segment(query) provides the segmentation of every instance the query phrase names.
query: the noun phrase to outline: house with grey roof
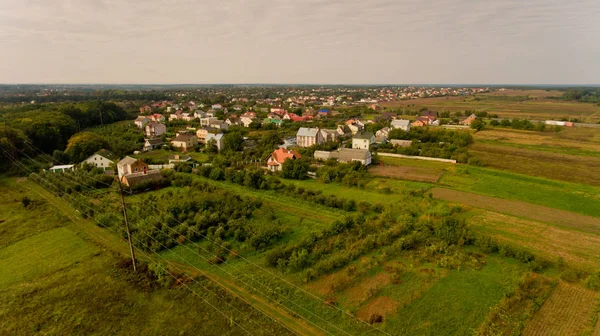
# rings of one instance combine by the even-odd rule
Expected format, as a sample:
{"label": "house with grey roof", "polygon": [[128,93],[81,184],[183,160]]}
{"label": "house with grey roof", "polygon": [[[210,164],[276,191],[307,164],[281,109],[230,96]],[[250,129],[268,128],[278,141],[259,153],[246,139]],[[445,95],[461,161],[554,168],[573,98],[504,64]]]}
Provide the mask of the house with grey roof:
{"label": "house with grey roof", "polygon": [[311,128],[301,127],[298,131],[296,137],[296,141],[298,146],[303,147],[309,147],[317,144],[321,144],[323,142],[323,138],[319,128]]}
{"label": "house with grey roof", "polygon": [[223,147],[223,142],[224,134],[222,133],[212,134],[214,133],[207,133],[205,139],[205,143],[207,143],[211,140],[214,140],[216,144],[218,151],[222,151],[221,150]]}
{"label": "house with grey roof", "polygon": [[375,136],[370,132],[367,132],[355,135],[352,139],[352,148],[357,149],[369,149],[369,146],[375,143]]}
{"label": "house with grey roof", "polygon": [[410,122],[409,120],[397,119],[392,121],[390,126],[391,126],[392,129],[400,129],[408,132],[410,129]]}
{"label": "house with grey roof", "polygon": [[98,168],[102,168],[103,170],[107,170],[112,169],[111,166],[113,164],[119,159],[111,152],[105,149],[101,149],[82,162],[84,162],[94,166]]}

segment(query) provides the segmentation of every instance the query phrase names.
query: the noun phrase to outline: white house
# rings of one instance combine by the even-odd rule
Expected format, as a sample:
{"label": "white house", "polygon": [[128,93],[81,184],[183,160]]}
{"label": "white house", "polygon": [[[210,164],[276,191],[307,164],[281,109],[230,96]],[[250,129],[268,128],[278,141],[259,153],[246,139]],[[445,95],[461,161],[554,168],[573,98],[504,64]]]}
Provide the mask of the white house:
{"label": "white house", "polygon": [[150,138],[154,137],[158,137],[166,133],[167,130],[165,125],[161,123],[152,121],[145,125],[145,131],[146,137]]}
{"label": "white house", "polygon": [[391,121],[391,128],[394,129],[400,129],[408,132],[410,129],[410,121],[408,120],[398,119]]}
{"label": "white house", "polygon": [[223,138],[224,134],[222,133],[215,134],[211,133],[207,133],[205,138],[205,142],[208,143],[208,141],[212,140],[216,140],[215,141],[218,151],[222,151],[221,150],[223,146]]}
{"label": "white house", "polygon": [[370,145],[375,143],[375,137],[372,132],[367,132],[357,135],[355,135],[352,139],[352,148],[357,149],[366,149],[368,150]]}
{"label": "white house", "polygon": [[244,127],[249,127],[250,125],[253,121],[254,120],[248,117],[241,117],[240,120],[241,124],[242,123]]}
{"label": "white house", "polygon": [[320,130],[317,128],[309,128],[301,127],[298,131],[296,137],[296,141],[298,146],[303,147],[309,147],[316,144],[321,144],[323,139]]}
{"label": "white house", "polygon": [[389,135],[390,128],[386,127],[383,128],[376,132],[375,136],[376,138],[376,142],[384,143],[387,142]]}
{"label": "white house", "polygon": [[150,119],[144,116],[138,116],[134,121],[134,123],[138,128],[143,129],[148,122],[150,122]]}
{"label": "white house", "polygon": [[94,166],[98,168],[101,168],[105,170],[111,169],[111,165],[115,163],[117,158],[114,154],[107,150],[101,149],[82,162],[84,162]]}

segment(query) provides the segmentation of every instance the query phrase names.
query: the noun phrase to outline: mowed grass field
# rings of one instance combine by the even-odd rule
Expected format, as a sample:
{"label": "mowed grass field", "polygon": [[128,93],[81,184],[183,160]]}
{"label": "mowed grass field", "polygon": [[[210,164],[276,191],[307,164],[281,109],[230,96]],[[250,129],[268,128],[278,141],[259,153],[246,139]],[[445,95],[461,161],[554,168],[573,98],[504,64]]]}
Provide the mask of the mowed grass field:
{"label": "mowed grass field", "polygon": [[[417,110],[424,107],[439,112],[461,112],[467,110],[485,111],[491,114],[498,114],[500,118],[516,119],[526,118],[544,120],[548,119],[577,118],[584,122],[595,122],[600,121],[600,106],[594,104],[545,98],[547,97],[557,97],[562,94],[557,91],[533,90],[507,90],[509,91],[462,97],[449,97],[423,98],[381,103],[380,106],[389,108]],[[511,97],[529,96],[530,100],[519,100]]]}
{"label": "mowed grass field", "polygon": [[[153,287],[120,266],[128,259],[115,251],[112,245],[101,245],[99,241],[114,241],[111,232],[100,230],[92,223],[84,221],[73,223],[68,218],[73,214],[53,216],[58,211],[52,204],[65,202],[57,199],[51,202],[38,192],[39,187],[28,181],[17,182],[13,179],[1,178],[0,191],[3,196],[0,201],[0,227],[2,231],[2,243],[0,250],[0,334],[13,335],[43,334],[48,335],[106,335],[110,334],[133,335],[183,335],[200,333],[214,335],[243,335],[244,331],[230,322],[234,315],[244,328],[253,328],[253,334],[288,334],[287,331],[241,301],[234,299],[206,280],[198,280],[219,295],[213,295],[192,283],[188,285],[203,298],[197,297],[183,287],[177,286],[169,288]],[[26,209],[20,200],[26,195],[33,201]],[[226,312],[226,318],[207,304],[204,300]],[[239,312],[227,307],[224,303],[226,297]],[[119,242],[126,249],[127,244]]]}

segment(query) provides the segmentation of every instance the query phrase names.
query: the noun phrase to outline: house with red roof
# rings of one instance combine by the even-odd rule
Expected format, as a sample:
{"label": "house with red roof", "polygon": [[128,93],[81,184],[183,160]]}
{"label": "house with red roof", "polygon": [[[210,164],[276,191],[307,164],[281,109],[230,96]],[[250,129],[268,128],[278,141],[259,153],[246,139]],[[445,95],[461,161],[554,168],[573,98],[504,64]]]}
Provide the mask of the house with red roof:
{"label": "house with red roof", "polygon": [[274,150],[267,160],[267,165],[269,170],[274,172],[277,171],[281,171],[283,163],[288,159],[292,159],[293,160],[301,158],[300,154],[294,150],[290,150],[283,148],[279,148]]}

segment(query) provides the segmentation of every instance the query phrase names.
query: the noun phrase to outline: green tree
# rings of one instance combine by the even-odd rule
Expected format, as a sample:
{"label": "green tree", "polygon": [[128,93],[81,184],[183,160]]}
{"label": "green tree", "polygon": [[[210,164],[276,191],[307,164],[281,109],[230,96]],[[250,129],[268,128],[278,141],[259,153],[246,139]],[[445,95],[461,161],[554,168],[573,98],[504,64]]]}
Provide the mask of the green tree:
{"label": "green tree", "polygon": [[242,134],[238,132],[229,132],[231,133],[227,133],[224,137],[223,144],[224,149],[230,151],[239,151],[243,150],[244,139],[243,138]]}
{"label": "green tree", "polygon": [[306,160],[300,159],[295,160],[291,159],[284,160],[282,167],[282,174],[283,178],[290,179],[301,179],[305,178],[309,168],[309,164]]}
{"label": "green tree", "polygon": [[69,139],[65,153],[68,154],[73,162],[80,162],[97,151],[104,148],[108,148],[108,144],[104,138],[97,134],[90,132],[82,132],[76,134]]}
{"label": "green tree", "polygon": [[486,124],[485,123],[482,119],[478,118],[477,118],[473,120],[472,119],[470,126],[471,128],[476,130],[479,131],[484,128]]}

